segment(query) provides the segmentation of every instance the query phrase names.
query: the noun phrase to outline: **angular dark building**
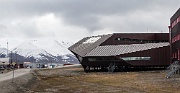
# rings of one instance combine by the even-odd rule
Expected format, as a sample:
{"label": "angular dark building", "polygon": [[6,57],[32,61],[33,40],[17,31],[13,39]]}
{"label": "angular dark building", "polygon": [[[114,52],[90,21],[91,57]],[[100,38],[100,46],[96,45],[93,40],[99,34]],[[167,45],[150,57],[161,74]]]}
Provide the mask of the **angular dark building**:
{"label": "angular dark building", "polygon": [[180,59],[180,7],[172,17],[171,16],[169,29],[170,37],[171,50],[171,54],[172,60],[171,59],[172,62],[177,61],[179,61]]}
{"label": "angular dark building", "polygon": [[88,37],[86,37],[76,43],[70,47],[69,48],[69,49],[78,59],[80,63],[86,71],[91,69],[92,68],[100,69],[113,67],[117,69],[136,67],[165,67],[169,65],[170,65],[170,59],[169,55],[170,55],[169,37],[169,33],[115,33],[113,34],[103,35]]}

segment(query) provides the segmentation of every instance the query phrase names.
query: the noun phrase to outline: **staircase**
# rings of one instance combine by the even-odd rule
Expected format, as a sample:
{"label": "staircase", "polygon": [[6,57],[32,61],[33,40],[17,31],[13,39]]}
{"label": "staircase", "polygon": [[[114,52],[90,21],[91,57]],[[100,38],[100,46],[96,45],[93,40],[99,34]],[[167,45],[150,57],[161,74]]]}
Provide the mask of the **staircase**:
{"label": "staircase", "polygon": [[108,68],[108,72],[114,72],[115,68],[115,63],[110,63],[110,64]]}
{"label": "staircase", "polygon": [[180,70],[180,65],[179,61],[177,61],[173,62],[168,68],[167,66],[167,73],[165,77],[168,78],[169,78],[173,75],[177,73],[176,72]]}

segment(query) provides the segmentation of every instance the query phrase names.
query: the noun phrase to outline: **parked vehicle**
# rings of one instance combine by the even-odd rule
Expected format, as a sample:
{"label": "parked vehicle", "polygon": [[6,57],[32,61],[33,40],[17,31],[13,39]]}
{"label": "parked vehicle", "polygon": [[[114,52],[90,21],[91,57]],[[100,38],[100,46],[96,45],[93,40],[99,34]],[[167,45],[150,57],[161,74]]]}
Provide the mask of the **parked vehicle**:
{"label": "parked vehicle", "polygon": [[0,66],[0,70],[4,70],[5,69],[4,66]]}

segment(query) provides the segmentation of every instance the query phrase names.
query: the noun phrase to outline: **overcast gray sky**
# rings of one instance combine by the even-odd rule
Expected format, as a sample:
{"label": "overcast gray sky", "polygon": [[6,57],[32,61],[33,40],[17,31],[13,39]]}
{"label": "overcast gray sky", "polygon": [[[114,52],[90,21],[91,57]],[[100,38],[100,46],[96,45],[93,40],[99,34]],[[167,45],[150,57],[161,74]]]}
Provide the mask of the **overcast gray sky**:
{"label": "overcast gray sky", "polygon": [[180,0],[0,0],[0,45],[5,47],[8,40],[11,48],[26,40],[42,39],[46,38],[52,39],[56,39],[60,41],[68,41],[75,42],[87,36],[95,35],[121,32],[126,33],[132,33],[161,32],[168,32],[168,28],[170,17],[177,11],[180,6]]}

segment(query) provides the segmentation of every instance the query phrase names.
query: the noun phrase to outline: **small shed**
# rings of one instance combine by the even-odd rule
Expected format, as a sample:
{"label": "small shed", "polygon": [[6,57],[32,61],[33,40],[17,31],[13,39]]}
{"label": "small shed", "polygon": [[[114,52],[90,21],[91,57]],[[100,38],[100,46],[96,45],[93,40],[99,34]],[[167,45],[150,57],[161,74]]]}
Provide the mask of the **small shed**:
{"label": "small shed", "polygon": [[9,62],[9,58],[0,58],[0,65],[9,65],[10,63]]}
{"label": "small shed", "polygon": [[27,62],[24,62],[23,64],[24,68],[43,68],[44,66],[44,64],[40,63]]}

